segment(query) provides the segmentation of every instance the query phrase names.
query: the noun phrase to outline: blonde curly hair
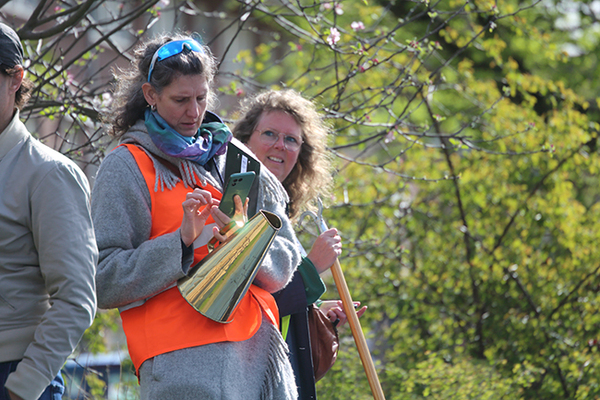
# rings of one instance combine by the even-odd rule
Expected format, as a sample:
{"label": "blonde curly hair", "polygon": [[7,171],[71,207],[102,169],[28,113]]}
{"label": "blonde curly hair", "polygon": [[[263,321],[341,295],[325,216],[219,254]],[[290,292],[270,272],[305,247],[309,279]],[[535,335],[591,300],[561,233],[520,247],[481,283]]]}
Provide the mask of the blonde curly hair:
{"label": "blonde curly hair", "polygon": [[233,128],[233,135],[244,143],[248,143],[262,115],[274,111],[284,112],[292,116],[301,128],[303,142],[296,164],[282,183],[290,198],[288,209],[289,217],[295,220],[304,210],[314,210],[314,204],[310,203],[319,196],[328,196],[331,190],[333,180],[332,173],[332,161],[327,149],[328,134],[330,130],[317,110],[315,104],[293,89],[267,90],[248,98],[242,103],[240,111],[241,116],[236,122]]}

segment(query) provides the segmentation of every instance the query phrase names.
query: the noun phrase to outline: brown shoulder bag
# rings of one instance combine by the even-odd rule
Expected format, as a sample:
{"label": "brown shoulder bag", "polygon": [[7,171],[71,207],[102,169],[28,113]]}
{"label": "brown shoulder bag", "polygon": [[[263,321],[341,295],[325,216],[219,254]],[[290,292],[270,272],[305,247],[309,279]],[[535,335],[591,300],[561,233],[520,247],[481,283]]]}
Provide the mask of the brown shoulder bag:
{"label": "brown shoulder bag", "polygon": [[315,382],[319,381],[333,365],[336,361],[339,344],[339,339],[337,330],[327,316],[314,304],[309,306],[308,317],[312,358],[314,370]]}

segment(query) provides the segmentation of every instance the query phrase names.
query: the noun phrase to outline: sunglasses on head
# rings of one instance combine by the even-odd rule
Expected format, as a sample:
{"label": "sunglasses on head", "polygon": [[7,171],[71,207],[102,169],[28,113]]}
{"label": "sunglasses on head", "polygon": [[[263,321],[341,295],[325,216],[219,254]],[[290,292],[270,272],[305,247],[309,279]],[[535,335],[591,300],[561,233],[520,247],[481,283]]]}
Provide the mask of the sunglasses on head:
{"label": "sunglasses on head", "polygon": [[150,82],[151,77],[154,67],[157,62],[161,61],[173,56],[183,53],[187,54],[192,51],[201,53],[205,53],[201,46],[198,42],[192,39],[186,39],[184,40],[178,40],[169,42],[163,45],[154,53],[149,69],[148,78],[148,82]]}

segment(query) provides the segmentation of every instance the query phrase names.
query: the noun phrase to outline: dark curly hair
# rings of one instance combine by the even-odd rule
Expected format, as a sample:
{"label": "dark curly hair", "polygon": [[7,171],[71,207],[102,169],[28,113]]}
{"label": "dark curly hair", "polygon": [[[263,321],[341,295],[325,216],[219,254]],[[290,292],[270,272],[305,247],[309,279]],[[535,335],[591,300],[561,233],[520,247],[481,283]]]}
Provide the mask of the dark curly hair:
{"label": "dark curly hair", "polygon": [[[111,126],[109,130],[110,134],[118,137],[122,135],[140,119],[144,118],[145,109],[149,107],[142,90],[142,86],[147,80],[150,65],[154,54],[161,46],[171,41],[189,39],[191,36],[177,33],[173,34],[164,33],[139,46],[134,52],[134,59],[130,68],[126,70],[116,70],[114,74],[116,85],[110,114],[106,119]],[[207,46],[201,45],[205,52],[184,52],[155,64],[150,83],[159,93],[177,77],[181,75],[204,75],[210,87],[213,83],[217,68],[216,60]],[[215,100],[215,94],[209,89],[208,106],[213,107]]]}

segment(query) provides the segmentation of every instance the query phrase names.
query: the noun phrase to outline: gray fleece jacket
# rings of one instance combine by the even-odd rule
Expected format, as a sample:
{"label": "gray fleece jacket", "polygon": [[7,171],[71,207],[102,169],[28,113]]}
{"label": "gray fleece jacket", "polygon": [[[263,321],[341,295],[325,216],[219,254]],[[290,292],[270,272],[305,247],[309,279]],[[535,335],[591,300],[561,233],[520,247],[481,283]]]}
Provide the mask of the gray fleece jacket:
{"label": "gray fleece jacket", "polygon": [[72,161],[33,138],[19,118],[17,110],[12,120],[0,136],[0,362],[22,360],[15,371],[8,376],[5,387],[27,400],[38,398],[61,368],[94,318],[96,307],[94,276],[98,255],[89,207],[90,196],[88,180],[83,173]]}
{"label": "gray fleece jacket", "polygon": [[[100,256],[97,274],[98,307],[103,308],[126,308],[137,305],[149,298],[175,285],[177,280],[185,276],[191,266],[193,255],[183,249],[179,230],[149,240],[152,221],[149,189],[131,153],[124,147],[118,147],[105,158],[98,172],[92,193],[92,214]],[[258,208],[276,213],[282,219],[282,225],[255,278],[254,284],[272,293],[281,289],[289,282],[300,259],[292,226],[285,213],[287,197],[282,186],[266,168],[261,168]],[[155,147],[148,135],[143,121],[138,121],[120,141],[127,143],[134,143],[140,146],[154,159],[157,172],[156,186],[150,190],[165,190],[180,178],[153,158],[154,153],[179,167],[185,180],[186,171],[191,169],[217,189],[223,190],[223,185],[219,177],[224,171],[225,156],[218,156],[204,168],[196,164],[184,163],[179,159],[169,157]],[[235,354],[237,365],[248,363],[251,358],[261,372],[276,369],[288,371],[277,376],[289,376],[291,369],[283,351],[284,358],[265,348],[262,358],[244,352],[244,348],[235,352],[215,351],[215,346],[201,346],[195,349],[200,357],[218,360],[227,355]],[[285,383],[285,393],[292,393],[291,397],[286,395],[282,397],[267,395],[263,398],[294,398],[295,388],[292,374],[290,382]],[[260,330],[269,329],[272,342],[285,347],[278,332],[267,327],[262,323]],[[256,383],[259,387],[272,380],[272,373],[270,380],[258,375]],[[196,373],[199,387],[208,384],[201,374]],[[223,379],[232,379],[228,375],[236,371],[223,371]],[[272,385],[261,393],[277,392]]]}

